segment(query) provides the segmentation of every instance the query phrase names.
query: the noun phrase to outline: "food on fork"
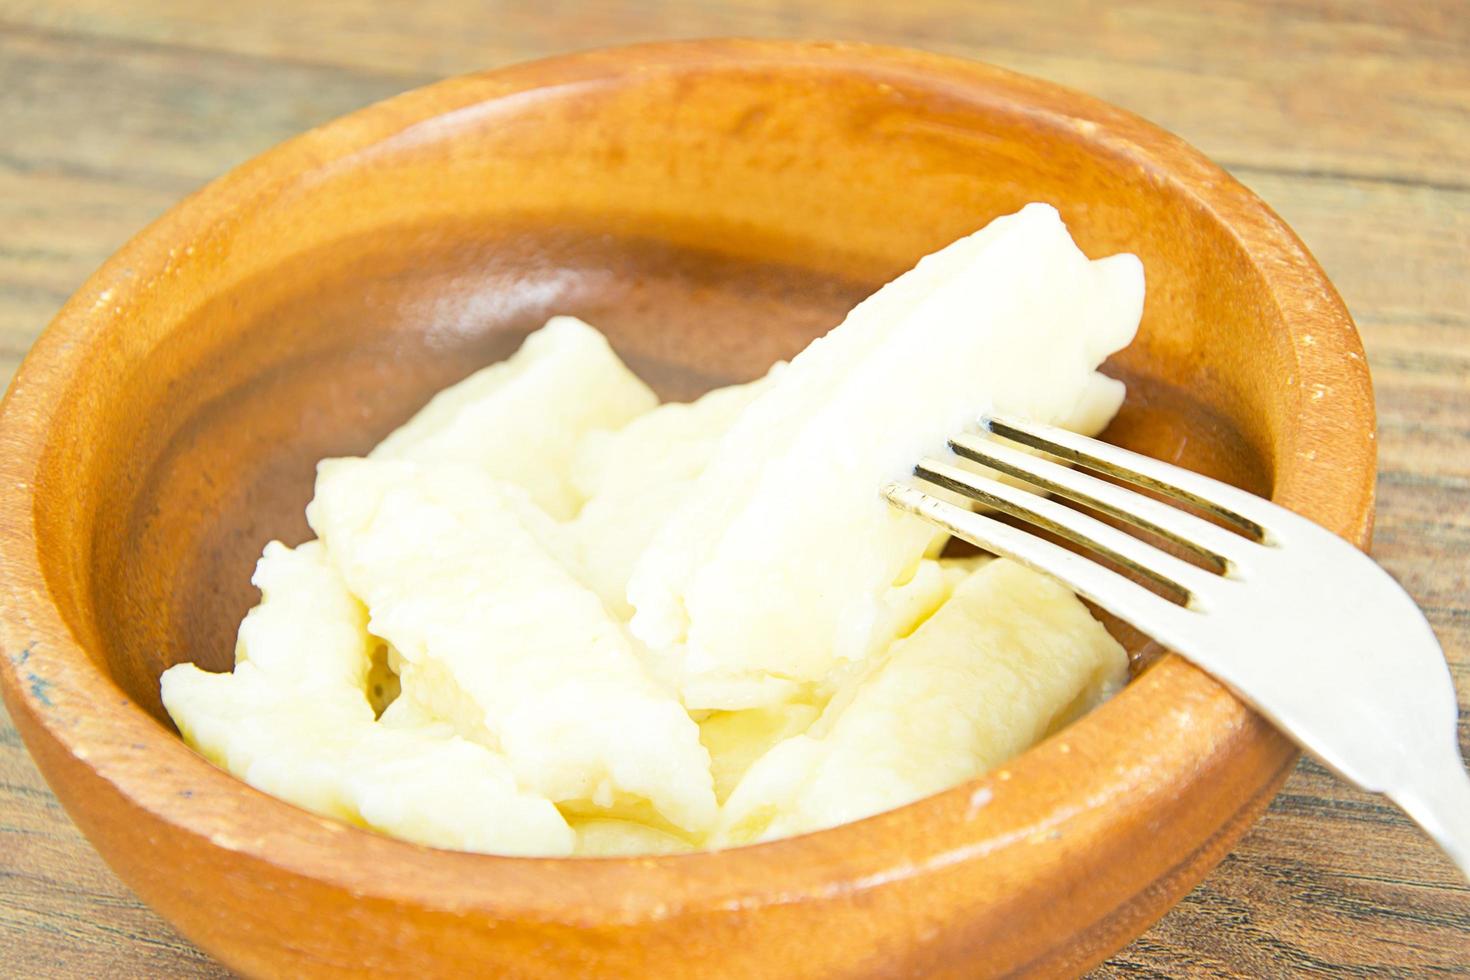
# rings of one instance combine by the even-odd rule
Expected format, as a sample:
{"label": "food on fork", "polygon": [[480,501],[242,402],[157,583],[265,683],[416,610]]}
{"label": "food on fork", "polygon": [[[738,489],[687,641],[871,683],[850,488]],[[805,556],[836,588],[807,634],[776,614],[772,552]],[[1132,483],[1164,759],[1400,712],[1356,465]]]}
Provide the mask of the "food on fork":
{"label": "food on fork", "polygon": [[[1122,386],[1095,369],[1132,338],[1142,311],[1143,270],[1130,254],[1091,261],[1076,248],[1055,210],[1037,203],[937,252],[857,306],[840,326],[759,380],[713,391],[693,403],[660,405],[593,327],[570,317],[554,317],[511,357],[442,392],[365,458],[323,460],[307,515],[318,542],[268,545],[255,575],[263,600],[242,622],[234,675],[210,675],[187,663],[164,673],[163,701],[188,742],[252,785],[309,809],[424,844],[508,854],[611,855],[728,846],[818,829],[898,806],[985,772],[1110,695],[1127,677],[1124,652],[1069,591],[1011,562],[943,556],[927,523],[889,508],[878,489],[990,409],[1018,413],[1095,434],[1122,401]],[[372,671],[397,680],[375,706],[369,694]]]}
{"label": "food on fork", "polygon": [[1084,400],[1099,362],[1131,341],[1141,314],[1144,282],[1138,259],[1128,254],[1090,262],[1073,243],[1054,208],[1033,205],[935,253],[858,305],[838,329],[808,346],[738,418],[697,480],[639,559],[628,585],[634,635],[656,650],[676,649],[683,699],[690,708],[750,708],[791,697],[847,663],[863,661],[891,639],[893,613],[883,601],[887,588],[913,567],[933,534],[926,524],[892,510],[871,490],[908,469],[925,447],[937,447],[992,407],[1049,422],[1065,421]]}

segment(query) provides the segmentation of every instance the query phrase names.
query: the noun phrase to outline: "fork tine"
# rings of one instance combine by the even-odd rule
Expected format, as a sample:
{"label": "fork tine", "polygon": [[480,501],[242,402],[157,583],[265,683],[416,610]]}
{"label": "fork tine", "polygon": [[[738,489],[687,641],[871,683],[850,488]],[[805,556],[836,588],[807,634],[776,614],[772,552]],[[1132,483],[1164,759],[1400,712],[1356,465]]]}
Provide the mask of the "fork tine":
{"label": "fork tine", "polygon": [[958,455],[1032,484],[1045,491],[1055,493],[1165,538],[1185,548],[1221,572],[1225,571],[1229,561],[1243,559],[1250,545],[1239,537],[1205,520],[1149,497],[980,435],[966,434],[950,439],[950,446]]}
{"label": "fork tine", "polygon": [[1249,494],[1221,482],[1182,469],[1176,466],[1055,427],[1000,413],[990,413],[981,421],[992,433],[1109,475],[1200,507],[1231,524],[1258,541],[1266,536],[1259,520],[1247,515],[1263,513]]}
{"label": "fork tine", "polygon": [[1056,501],[937,459],[925,458],[915,467],[914,473],[926,481],[980,501],[1061,536],[1139,573],[1166,589],[1179,594],[1189,604],[1206,597],[1212,586],[1220,583],[1218,577],[1171,555],[1148,543]]}
{"label": "fork tine", "polygon": [[1021,529],[948,502],[915,487],[892,482],[883,488],[883,495],[897,508],[919,516],[971,543],[1061,581],[1068,588],[1131,623],[1146,624],[1161,642],[1169,643],[1197,613],[1176,604],[1092,560]]}

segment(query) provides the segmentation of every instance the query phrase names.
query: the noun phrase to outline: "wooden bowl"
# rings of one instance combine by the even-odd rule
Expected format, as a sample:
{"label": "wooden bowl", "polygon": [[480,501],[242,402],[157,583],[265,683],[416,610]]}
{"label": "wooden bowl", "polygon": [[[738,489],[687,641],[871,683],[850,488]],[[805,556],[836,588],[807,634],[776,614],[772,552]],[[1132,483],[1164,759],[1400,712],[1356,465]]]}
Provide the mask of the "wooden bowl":
{"label": "wooden bowl", "polygon": [[68,303],[15,376],[0,419],[0,592],[5,703],[55,793],[118,875],[192,940],[243,974],[762,976],[1050,974],[1082,971],[1143,930],[1207,872],[1266,805],[1296,757],[1291,745],[1217,684],[1179,659],[1165,656],[1101,710],[985,778],[887,814],[817,834],[724,853],[641,859],[514,859],[429,850],[317,817],[255,791],[199,758],[177,738],[159,704],[159,672],[184,659],[227,668],[238,618],[255,599],[248,572],[269,537],[299,540],[317,458],[364,451],[438,388],[503,355],[551,312],[577,313],[603,328],[633,367],[672,397],[754,375],[835,323],[851,304],[924,254],[1033,199],[1054,202],[1090,255],[1133,250],[1148,270],[1148,303],[1139,339],[1111,365],[1132,389],[1110,438],[1268,494],[1361,545],[1369,536],[1374,460],[1372,396],[1359,342],[1344,306],[1304,246],[1261,201],[1183,142],[1129,114],[1057,87],[978,64],[896,49],[814,43],[710,41],[596,51],[448,81],[366,109],[284,144],[190,197],[119,252]]}

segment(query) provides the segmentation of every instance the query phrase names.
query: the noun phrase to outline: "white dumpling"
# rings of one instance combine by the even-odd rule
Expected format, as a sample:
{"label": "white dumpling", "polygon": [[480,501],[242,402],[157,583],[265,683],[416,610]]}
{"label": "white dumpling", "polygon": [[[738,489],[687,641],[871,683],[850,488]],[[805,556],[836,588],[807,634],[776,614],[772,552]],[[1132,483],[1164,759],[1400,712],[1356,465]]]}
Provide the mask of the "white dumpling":
{"label": "white dumpling", "polygon": [[600,331],[573,317],[557,316],[525,340],[516,355],[485,368],[436,395],[422,410],[372,450],[372,458],[463,463],[525,488],[537,505],[559,520],[575,516],[582,499],[570,482],[572,458],[580,439],[589,431],[617,428],[658,404],[655,394],[623,364]]}
{"label": "white dumpling", "polygon": [[713,390],[690,404],[668,403],[636,418],[617,431],[593,431],[583,437],[573,460],[572,481],[586,502],[569,529],[581,547],[579,561],[589,583],[614,613],[626,620],[633,613],[625,594],[631,569],[666,516],[678,505],[711,455],[721,436],[768,382],[768,379]]}
{"label": "white dumpling", "polygon": [[806,733],[781,742],[751,766],[724,806],[719,842],[734,844],[801,833],[848,822],[908,803],[976,776],[1020,752],[1044,736],[1059,716],[1073,715],[1112,694],[1126,680],[1127,654],[1073,594],[1052,580],[1004,559],[983,564],[960,584],[951,598],[912,635],[896,644],[841,690]]}
{"label": "white dumpling", "polygon": [[628,588],[634,635],[683,664],[688,707],[746,708],[784,698],[791,683],[816,682],[844,662],[860,662],[886,643],[891,613],[883,603],[889,587],[922,556],[935,537],[928,523],[887,506],[879,490],[993,407],[1052,423],[1067,418],[1093,388],[1097,364],[1132,338],[1142,310],[1142,266],[1129,254],[1091,262],[1074,245],[1054,208],[1031,205],[936,253],[856,307],[843,324],[798,355],[732,426],[682,502],[660,529],[635,566]]}
{"label": "white dumpling", "polygon": [[819,705],[805,701],[792,701],[771,706],[726,712],[718,711],[712,712],[700,722],[701,738],[711,755],[711,768],[717,798],[723,803],[733,791],[752,764],[780,742],[806,731],[822,712]]}
{"label": "white dumpling", "polygon": [[465,741],[449,731],[390,727],[377,722],[364,688],[376,642],[365,630],[367,613],[348,592],[317,541],[292,549],[275,542],[266,547],[253,580],[262,590],[262,602],[248,614],[239,632],[234,673],[214,674],[183,663],[162,675],[163,702],[188,743],[220,766],[262,790],[296,805],[416,842],[441,847],[509,854],[562,855],[572,852],[576,836],[549,800],[521,791],[505,761],[488,748]]}
{"label": "white dumpling", "polygon": [[574,852],[577,856],[602,857],[681,853],[694,850],[694,845],[683,839],[660,829],[630,820],[598,818],[571,821],[578,838]]}
{"label": "white dumpling", "polygon": [[430,716],[450,721],[461,734],[487,742],[502,752],[522,785],[559,803],[584,801],[610,808],[631,797],[648,801],[670,823],[691,832],[706,830],[716,814],[706,755],[696,726],[671,692],[652,679],[622,628],[597,597],[545,551],[507,500],[503,485],[474,468],[389,460],[341,459],[324,461],[319,468],[316,495],[306,514],[352,591],[368,606],[371,631],[392,644],[402,664],[402,695],[421,700]]}

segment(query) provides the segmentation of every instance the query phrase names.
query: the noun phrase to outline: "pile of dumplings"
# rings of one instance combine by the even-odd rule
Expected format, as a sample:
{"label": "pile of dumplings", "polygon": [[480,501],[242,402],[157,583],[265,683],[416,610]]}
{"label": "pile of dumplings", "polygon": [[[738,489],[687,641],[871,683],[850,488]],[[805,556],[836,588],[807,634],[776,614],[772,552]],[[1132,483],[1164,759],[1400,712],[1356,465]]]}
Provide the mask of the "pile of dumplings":
{"label": "pile of dumplings", "polygon": [[993,408],[1095,434],[1119,408],[1124,388],[1095,369],[1134,337],[1143,304],[1143,269],[1131,254],[1088,260],[1051,207],[1034,203],[931,255],[856,307],[838,327],[763,377],[683,404],[662,404],[591,325],[563,315],[529,336],[515,355],[442,392],[365,457],[322,460],[307,518],[316,538],[295,547],[267,544],[253,579],[262,597],[240,625],[233,673],[213,674],[183,663],[163,674],[163,702],[189,745],[254,787],[315,812],[428,846],[513,855],[624,855],[734,846],[831,827],[907,803],[979,775],[1091,709],[1126,680],[1126,654],[1066,588],[1004,559],[943,557],[944,538],[923,521],[888,507],[878,490]]}

